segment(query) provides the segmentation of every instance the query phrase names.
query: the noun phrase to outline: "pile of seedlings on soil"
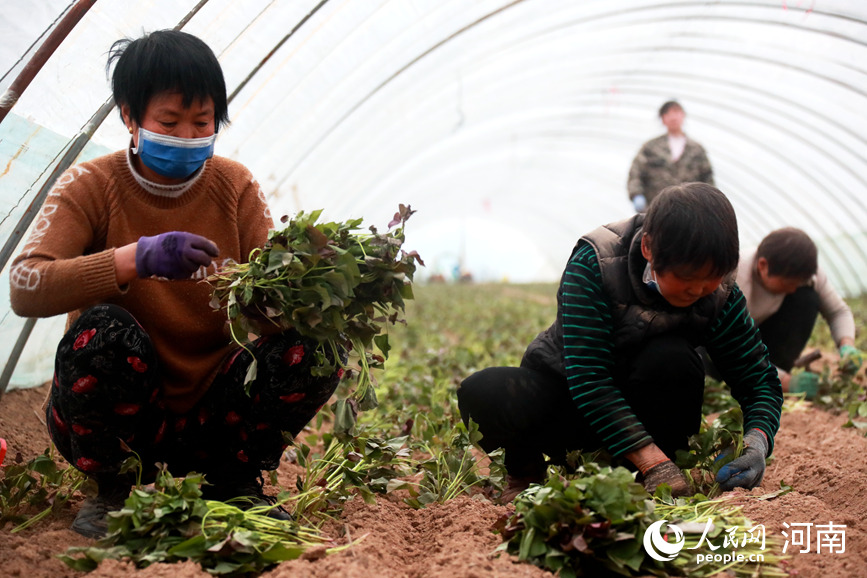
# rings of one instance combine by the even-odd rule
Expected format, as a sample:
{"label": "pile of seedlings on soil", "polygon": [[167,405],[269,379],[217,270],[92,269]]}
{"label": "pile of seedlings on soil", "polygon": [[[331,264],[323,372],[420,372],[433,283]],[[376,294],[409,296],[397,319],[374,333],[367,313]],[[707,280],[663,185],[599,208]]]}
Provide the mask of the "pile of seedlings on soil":
{"label": "pile of seedlings on soil", "polygon": [[627,469],[586,460],[573,473],[567,473],[562,467],[551,467],[545,485],[532,485],[515,499],[515,514],[501,518],[497,528],[505,540],[500,549],[564,577],[613,575],[634,576],[710,576],[725,571],[741,576],[787,576],[775,567],[781,559],[765,550],[772,539],[766,539],[763,527],[756,526],[741,514],[739,508],[724,501],[709,500],[703,495],[673,499],[667,485],[660,486],[655,496],[650,496]]}
{"label": "pile of seedlings on soil", "polygon": [[189,475],[177,481],[163,467],[151,489],[135,487],[122,510],[108,514],[108,534],[94,546],[71,548],[61,559],[71,567],[83,571],[93,571],[103,559],[129,560],[139,567],[161,562],[195,561],[211,574],[239,574],[260,571],[281,561],[296,559],[312,547],[337,548],[315,528],[303,526],[295,522],[278,521],[265,515],[272,505],[255,505],[203,500],[200,487],[203,481],[201,475]]}

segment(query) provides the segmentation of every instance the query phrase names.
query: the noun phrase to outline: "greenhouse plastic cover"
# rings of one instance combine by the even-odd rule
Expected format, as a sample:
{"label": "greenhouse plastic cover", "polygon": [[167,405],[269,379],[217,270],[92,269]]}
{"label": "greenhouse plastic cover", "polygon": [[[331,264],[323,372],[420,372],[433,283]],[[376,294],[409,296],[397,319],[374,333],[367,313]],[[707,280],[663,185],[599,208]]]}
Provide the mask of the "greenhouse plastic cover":
{"label": "greenhouse plastic cover", "polygon": [[[401,202],[419,211],[408,224],[406,247],[418,250],[428,265],[419,276],[470,274],[476,280],[557,281],[576,238],[595,227],[633,213],[625,188],[631,160],[643,142],[664,132],[656,112],[665,100],[678,99],[688,114],[684,130],[707,149],[718,186],[729,196],[738,214],[742,248],[754,247],[767,232],[783,226],[798,226],[813,237],[820,249],[820,264],[843,295],[860,295],[867,287],[867,8],[865,0],[580,0],[98,0],[49,59],[0,126],[0,239],[7,242],[66,147],[111,96],[105,68],[107,49],[117,39],[177,26],[192,12],[182,29],[203,38],[221,59],[229,91],[231,124],[219,134],[216,153],[245,163],[261,183],[275,216],[322,208],[329,219],[365,218],[365,223],[384,226]],[[67,0],[0,0],[0,95],[74,3]],[[50,379],[54,354],[65,320],[59,317],[38,322],[13,375],[10,388],[36,386]],[[129,137],[115,110],[101,125],[78,160],[126,147]],[[25,321],[8,310],[8,262],[0,278],[0,366],[5,363]]]}

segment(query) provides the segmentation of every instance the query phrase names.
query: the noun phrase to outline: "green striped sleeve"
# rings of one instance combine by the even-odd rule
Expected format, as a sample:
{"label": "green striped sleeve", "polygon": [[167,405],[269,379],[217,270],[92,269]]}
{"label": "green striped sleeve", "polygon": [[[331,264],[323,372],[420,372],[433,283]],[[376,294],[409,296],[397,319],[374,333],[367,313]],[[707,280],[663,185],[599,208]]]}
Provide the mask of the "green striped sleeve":
{"label": "green striped sleeve", "polygon": [[707,351],[726,382],[730,386],[732,395],[741,406],[744,416],[744,432],[755,427],[767,434],[769,445],[769,455],[773,452],[775,434],[779,428],[783,396],[776,368],[771,364],[766,347],[761,340],[759,332],[748,312],[745,297],[736,285],[729,298],[711,328],[707,343]]}
{"label": "green striped sleeve", "polygon": [[603,293],[601,275],[596,254],[589,244],[582,242],[577,248],[565,270],[560,288],[561,320],[563,335],[564,359],[568,385],[574,402],[589,426],[613,455],[619,456],[641,448],[653,441],[613,382],[612,375],[614,367],[613,322],[608,302]]}

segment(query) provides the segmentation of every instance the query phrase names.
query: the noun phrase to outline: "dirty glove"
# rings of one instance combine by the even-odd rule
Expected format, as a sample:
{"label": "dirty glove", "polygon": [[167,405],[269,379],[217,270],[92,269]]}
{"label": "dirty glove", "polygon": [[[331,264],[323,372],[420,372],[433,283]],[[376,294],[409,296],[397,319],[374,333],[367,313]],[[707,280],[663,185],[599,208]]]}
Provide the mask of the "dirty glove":
{"label": "dirty glove", "polygon": [[[760,484],[765,470],[765,460],[768,450],[768,441],[764,433],[755,428],[750,430],[743,436],[745,446],[743,454],[729,463],[721,467],[717,474],[716,479],[723,491],[728,491],[738,487],[750,489]],[[717,461],[732,455],[733,447],[724,449],[716,459]]]}
{"label": "dirty glove", "polygon": [[819,375],[809,371],[806,371],[792,375],[789,382],[788,393],[804,393],[807,400],[812,400],[817,396],[819,384]]}
{"label": "dirty glove", "polygon": [[146,278],[154,275],[176,280],[189,278],[201,266],[208,266],[214,257],[218,256],[218,248],[213,242],[201,236],[190,233],[178,231],[173,231],[150,237],[141,237],[138,241],[135,260],[138,277]]}
{"label": "dirty glove", "polygon": [[631,198],[634,208],[637,213],[641,213],[645,211],[647,207],[647,201],[645,195],[639,194]]}
{"label": "dirty glove", "polygon": [[853,374],[859,370],[863,363],[863,354],[859,349],[852,345],[846,345],[839,347],[840,358],[839,366],[842,371]]}
{"label": "dirty glove", "polygon": [[649,468],[643,472],[644,478],[644,487],[651,495],[655,492],[658,486],[665,483],[670,486],[673,497],[689,496],[693,493],[688,482],[680,469],[670,460],[665,460]]}

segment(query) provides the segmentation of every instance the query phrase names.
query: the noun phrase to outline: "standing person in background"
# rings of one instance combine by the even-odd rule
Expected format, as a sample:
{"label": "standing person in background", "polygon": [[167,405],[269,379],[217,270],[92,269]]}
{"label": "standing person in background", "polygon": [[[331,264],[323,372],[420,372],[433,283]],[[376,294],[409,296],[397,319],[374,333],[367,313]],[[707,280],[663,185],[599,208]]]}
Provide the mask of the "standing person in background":
{"label": "standing person in background", "polygon": [[[339,375],[311,376],[317,343],[291,330],[255,340],[246,351],[234,345],[227,334],[225,313],[210,308],[211,289],[203,280],[227,260],[246,262],[252,250],[263,246],[273,222],[262,189],[244,165],[212,154],[217,131],[228,122],[226,86],[220,64],[211,49],[200,39],[180,31],[166,30],[114,43],[109,54],[114,98],[131,138],[127,148],[70,168],[51,190],[22,253],[14,260],[10,276],[12,309],[20,316],[44,317],[68,313],[67,331],[58,346],[46,417],[50,437],[66,460],[96,483],[99,492],[85,501],[71,526],[76,532],[95,539],[106,534],[108,512],[122,509],[134,479],[120,470],[131,449],[140,456],[144,479],[153,479],[158,461],[178,476],[194,471],[206,474],[203,496],[216,501],[245,496],[249,503],[275,503],[263,490],[262,471],[276,469],[287,443],[305,426],[338,387]],[[259,371],[245,392],[245,376],[255,354]],[[267,515],[288,521],[289,514],[276,506]]]}
{"label": "standing person in background", "polygon": [[784,392],[804,393],[808,399],[816,396],[819,378],[817,374],[808,371],[790,375],[795,360],[800,356],[812,333],[818,314],[826,320],[844,365],[851,371],[856,371],[862,365],[863,355],[855,346],[855,323],[852,311],[832,286],[823,270],[818,266],[817,247],[804,231],[790,227],[776,230],[767,235],[755,250],[741,256],[736,280],[746,298],[749,311],[760,331],[772,362],[777,368]]}
{"label": "standing person in background", "polygon": [[629,196],[637,212],[644,212],[656,195],[666,187],[686,182],[702,182],[713,185],[713,171],[704,149],[700,144],[688,138],[681,129],[686,115],[681,105],[675,101],[668,101],[659,109],[659,116],[668,133],[655,138],[643,144],[633,161],[629,173],[627,186]]}

